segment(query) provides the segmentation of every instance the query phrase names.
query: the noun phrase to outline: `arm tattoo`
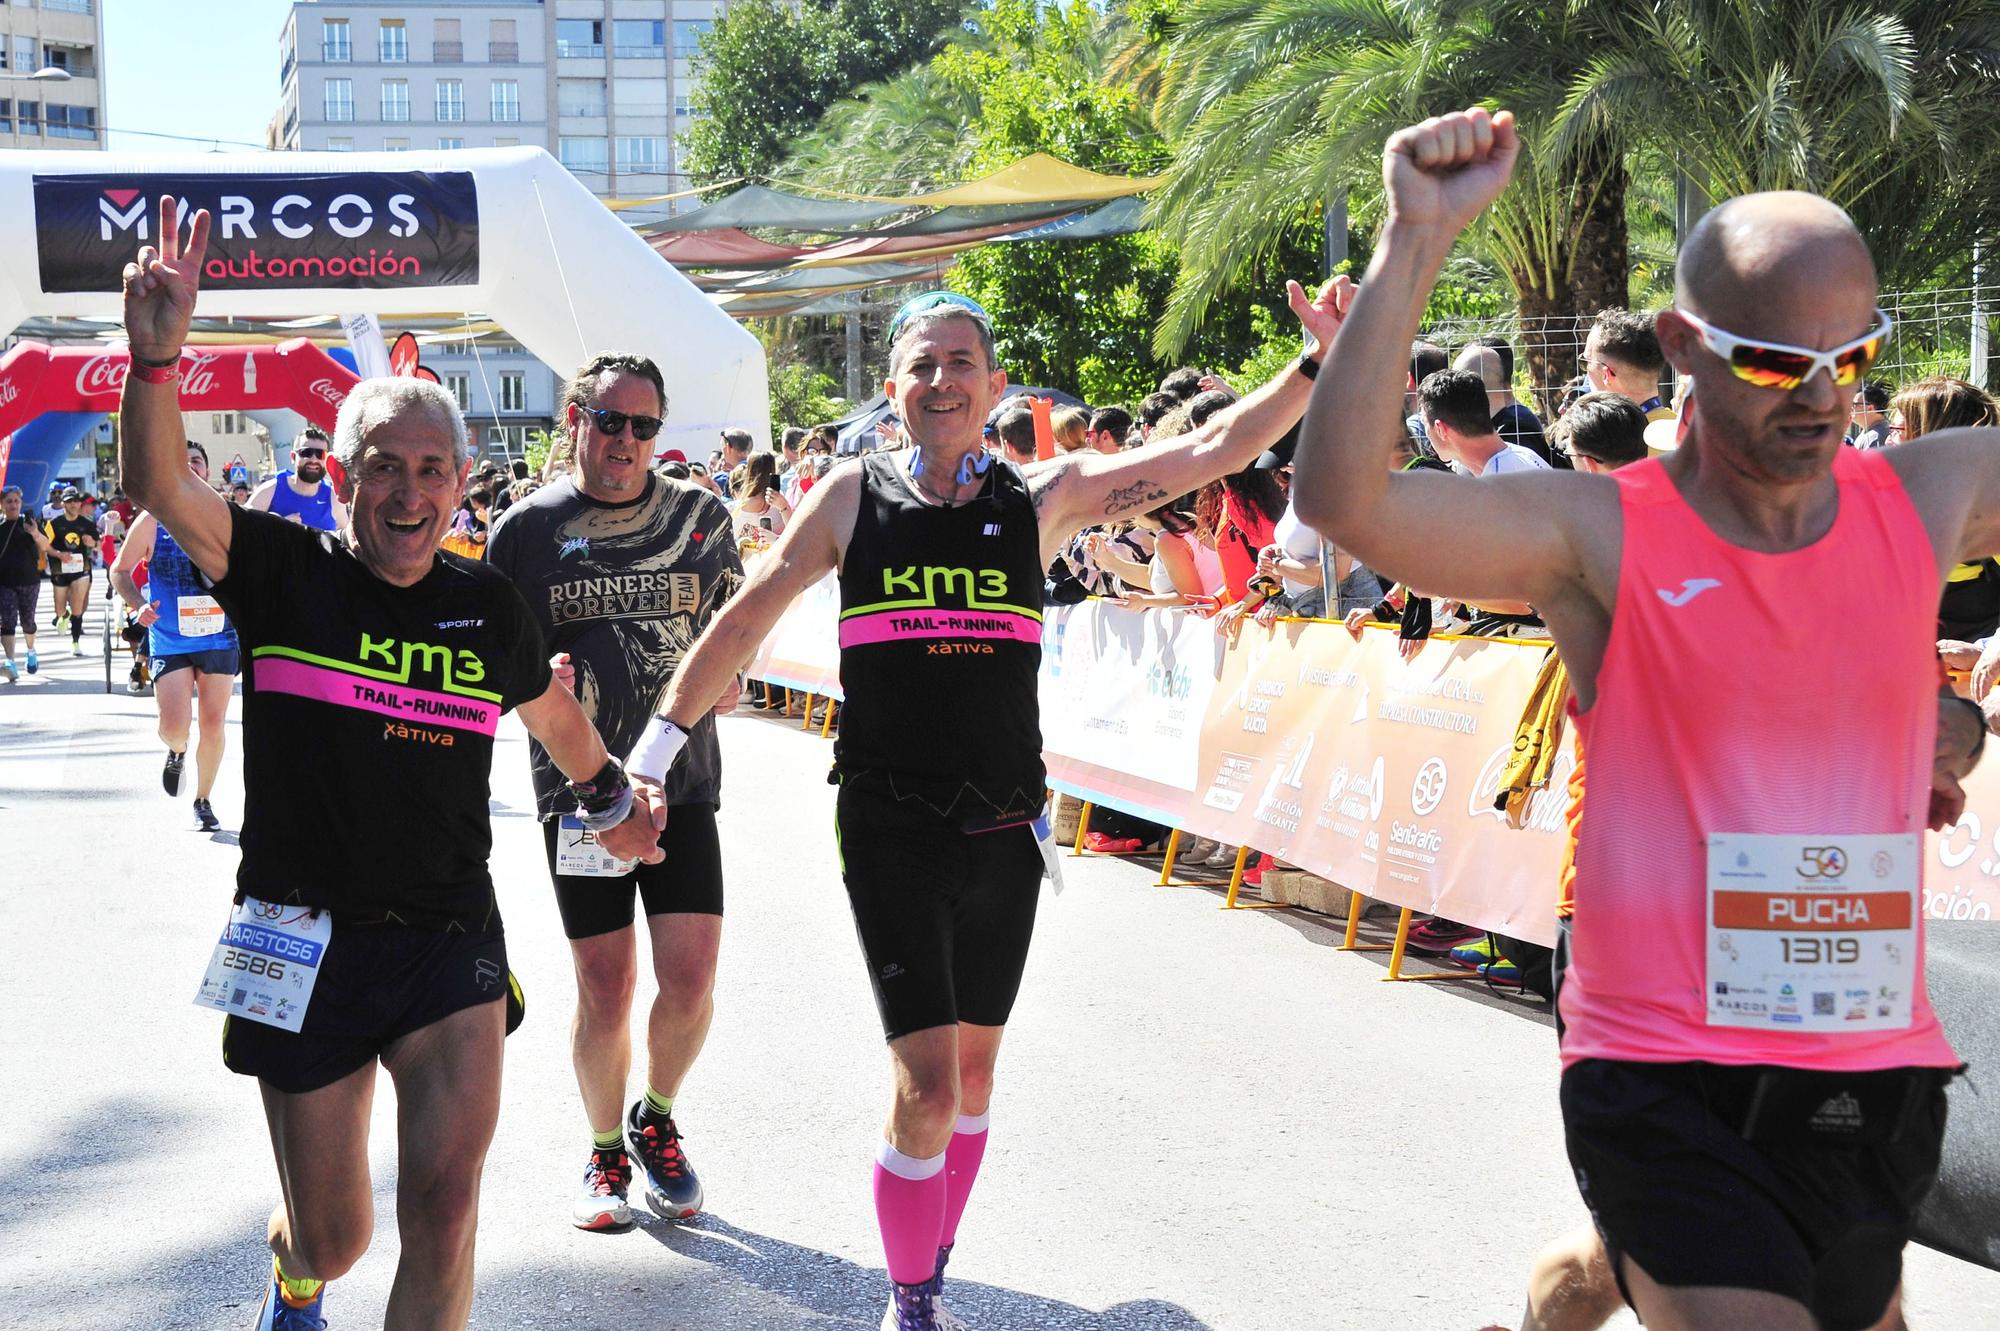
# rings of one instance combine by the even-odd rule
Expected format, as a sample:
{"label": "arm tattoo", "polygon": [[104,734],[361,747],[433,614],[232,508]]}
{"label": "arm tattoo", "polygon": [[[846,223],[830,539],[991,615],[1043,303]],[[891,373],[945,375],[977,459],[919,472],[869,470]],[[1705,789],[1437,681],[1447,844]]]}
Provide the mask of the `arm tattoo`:
{"label": "arm tattoo", "polygon": [[1169,498],[1168,492],[1150,480],[1140,479],[1127,486],[1111,491],[1106,497],[1104,514],[1108,519],[1138,509],[1147,509]]}
{"label": "arm tattoo", "polygon": [[1030,493],[1034,509],[1039,519],[1044,516],[1053,493],[1071,473],[1072,467],[1065,466],[1050,471],[1036,478],[1030,485]]}

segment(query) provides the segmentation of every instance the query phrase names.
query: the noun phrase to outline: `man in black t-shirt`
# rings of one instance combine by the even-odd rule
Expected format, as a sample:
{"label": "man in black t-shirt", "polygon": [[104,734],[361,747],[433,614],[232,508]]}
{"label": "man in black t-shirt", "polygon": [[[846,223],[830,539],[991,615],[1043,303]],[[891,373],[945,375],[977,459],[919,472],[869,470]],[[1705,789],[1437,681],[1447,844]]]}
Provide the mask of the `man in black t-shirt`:
{"label": "man in black t-shirt", "polygon": [[18,681],[18,670],[14,661],[14,640],[18,626],[25,636],[27,668],[33,674],[38,668],[35,640],[42,556],[50,550],[49,542],[36,518],[23,515],[24,494],[19,487],[8,487],[0,493],[0,650],[4,650],[4,660],[0,665],[10,683]]}
{"label": "man in black t-shirt", "polygon": [[82,492],[73,486],[63,490],[60,514],[44,523],[44,533],[50,545],[48,564],[54,588],[55,618],[52,627],[60,629],[67,624],[72,641],[72,655],[84,656],[82,642],[83,618],[87,610],[99,540],[95,522],[82,515]]}
{"label": "man in black t-shirt", "polygon": [[884,1331],[933,1331],[942,1272],[984,1152],[997,1052],[1024,972],[1044,860],[1034,828],[1045,796],[1037,692],[1043,571],[1075,531],[1141,512],[1249,465],[1297,420],[1352,288],[1343,276],[1313,300],[1294,283],[1287,292],[1309,343],[1300,361],[1193,432],[1110,456],[1082,450],[1020,468],[986,454],[981,427],[1007,387],[986,313],[964,297],[935,292],[907,304],[890,326],[889,393],[914,446],[835,470],[814,487],[773,549],[683,662],[631,760],[635,782],[671,778],[697,724],[794,597],[834,570],[840,578],[843,717],[836,761],[841,786],[836,813],[845,880],[895,1069],[896,1091],[873,1177],[876,1209],[893,1290]]}
{"label": "man in black t-shirt", "polygon": [[369,379],[350,392],[339,413],[331,472],[351,522],[338,536],[230,505],[187,468],[175,385],[206,248],[209,214],[198,211],[184,251],[175,204],[165,197],[158,210],[160,249],[147,245],[123,273],[132,365],[122,395],[121,469],[127,491],[169,529],[235,624],[245,657],[245,805],[235,910],[202,989],[205,1000],[230,1014],[224,1028],[225,1065],[258,1078],[285,1195],[267,1230],[275,1264],[260,1325],[278,1331],[319,1329],[323,1286],[361,1257],[373,1224],[367,1135],[378,1061],[395,1081],[400,1113],[398,1191],[401,1255],[385,1318],[389,1326],[463,1327],[470,1308],[479,1175],[497,1116],[502,1038],[519,1011],[486,863],[491,844],[488,781],[495,728],[512,708],[571,778],[586,819],[612,853],[652,859],[663,812],[650,787],[635,793],[571,694],[552,683],[532,617],[509,582],[480,563],[438,553],[469,470],[464,422],[450,393],[421,379]]}
{"label": "man in black t-shirt", "polygon": [[[670,810],[658,864],[632,867],[604,862],[576,817],[575,803],[544,747],[531,743],[530,759],[549,868],[579,982],[571,1055],[594,1140],[570,1220],[581,1229],[618,1229],[630,1224],[627,1137],[642,1166],[645,1201],[664,1219],[690,1219],[702,1206],[702,1188],[680,1145],[674,1099],[709,1030],[724,893],[715,818],[719,797],[720,755],[712,719],[697,723],[689,753],[660,794]],[[563,399],[576,462],[571,471],[516,505],[492,532],[487,563],[512,580],[531,606],[561,682],[571,687],[610,748],[622,753],[640,738],[670,675],[711,617],[742,581],[742,567],[726,506],[706,488],[651,473],[649,457],[667,407],[661,373],[652,361],[636,355],[597,355],[578,371]],[[627,1109],[624,1099],[631,1056],[630,1019],[636,964],[635,894],[643,901],[657,993],[648,1020],[644,1096]],[[719,705],[733,708],[740,687],[732,677]]]}

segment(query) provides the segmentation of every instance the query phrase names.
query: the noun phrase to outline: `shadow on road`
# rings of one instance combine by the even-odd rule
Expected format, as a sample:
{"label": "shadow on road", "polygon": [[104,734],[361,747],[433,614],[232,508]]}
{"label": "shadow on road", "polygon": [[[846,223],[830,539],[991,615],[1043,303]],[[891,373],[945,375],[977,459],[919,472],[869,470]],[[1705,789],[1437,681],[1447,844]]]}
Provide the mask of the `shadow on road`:
{"label": "shadow on road", "polygon": [[[873,1331],[879,1326],[889,1291],[884,1273],[817,1250],[805,1248],[744,1230],[712,1214],[705,1214],[689,1225],[676,1225],[642,1216],[643,1230],[665,1248],[729,1275],[767,1296],[769,1319],[755,1322],[730,1319],[735,1328],[795,1328],[804,1324],[802,1312],[814,1316],[813,1326]],[[947,1279],[946,1303],[973,1326],[1065,1331],[1206,1331],[1208,1325],[1177,1305],[1157,1300],[1128,1301],[1098,1312],[1043,1297],[974,1282]]]}

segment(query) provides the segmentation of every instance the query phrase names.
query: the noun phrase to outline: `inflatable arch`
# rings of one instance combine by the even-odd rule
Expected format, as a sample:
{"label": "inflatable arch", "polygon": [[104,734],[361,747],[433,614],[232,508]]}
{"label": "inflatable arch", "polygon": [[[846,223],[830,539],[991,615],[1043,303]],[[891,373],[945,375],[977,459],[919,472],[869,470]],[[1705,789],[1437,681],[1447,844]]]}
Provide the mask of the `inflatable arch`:
{"label": "inflatable arch", "polygon": [[31,315],[119,319],[121,268],[153,235],[162,193],[214,216],[197,316],[281,319],[320,314],[373,313],[382,317],[476,313],[502,324],[532,354],[562,373],[601,350],[629,351],[651,356],[665,376],[670,409],[654,449],[681,447],[691,456],[706,456],[723,427],[744,427],[769,448],[766,365],[759,341],[716,307],[541,148],[498,148],[435,152],[145,156],[73,152],[0,154],[0,216],[14,216],[13,242],[0,249],[0,330],[12,330]]}

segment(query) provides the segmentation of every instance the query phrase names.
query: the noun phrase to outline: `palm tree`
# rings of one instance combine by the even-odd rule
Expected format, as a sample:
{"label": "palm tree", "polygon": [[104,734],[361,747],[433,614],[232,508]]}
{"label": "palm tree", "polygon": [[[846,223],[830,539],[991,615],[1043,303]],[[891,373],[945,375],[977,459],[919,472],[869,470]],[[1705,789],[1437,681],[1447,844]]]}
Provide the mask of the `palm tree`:
{"label": "palm tree", "polygon": [[980,117],[980,97],[962,81],[943,74],[926,62],[878,83],[868,84],[830,106],[809,134],[795,141],[779,177],[831,190],[877,195],[897,186],[911,192],[964,176],[978,142],[966,129]]}
{"label": "palm tree", "polygon": [[[1625,302],[1628,261],[1625,210],[1627,146],[1617,119],[1561,118],[1564,95],[1596,37],[1596,4],[1494,0],[1190,0],[1159,49],[1157,117],[1177,148],[1171,183],[1156,196],[1149,215],[1183,251],[1182,273],[1157,331],[1156,347],[1170,357],[1199,326],[1210,304],[1246,265],[1271,253],[1287,221],[1341,189],[1350,190],[1362,221],[1379,212],[1381,144],[1392,131],[1430,114],[1475,104],[1511,108],[1521,124],[1524,152],[1514,183],[1468,240],[1506,278],[1518,305],[1526,359],[1538,384],[1557,384],[1574,372],[1575,316]],[[1121,68],[1151,70],[1129,52]]]}
{"label": "palm tree", "polygon": [[1846,207],[1872,246],[1885,287],[1964,280],[1975,242],[2000,238],[2000,121],[1992,112],[2000,87],[2000,11],[1988,0],[1678,0],[1598,6],[1599,45],[1570,87],[1561,118],[1562,136],[1588,137],[1607,125],[1656,146],[1715,199],[1758,190],[1805,188]]}

